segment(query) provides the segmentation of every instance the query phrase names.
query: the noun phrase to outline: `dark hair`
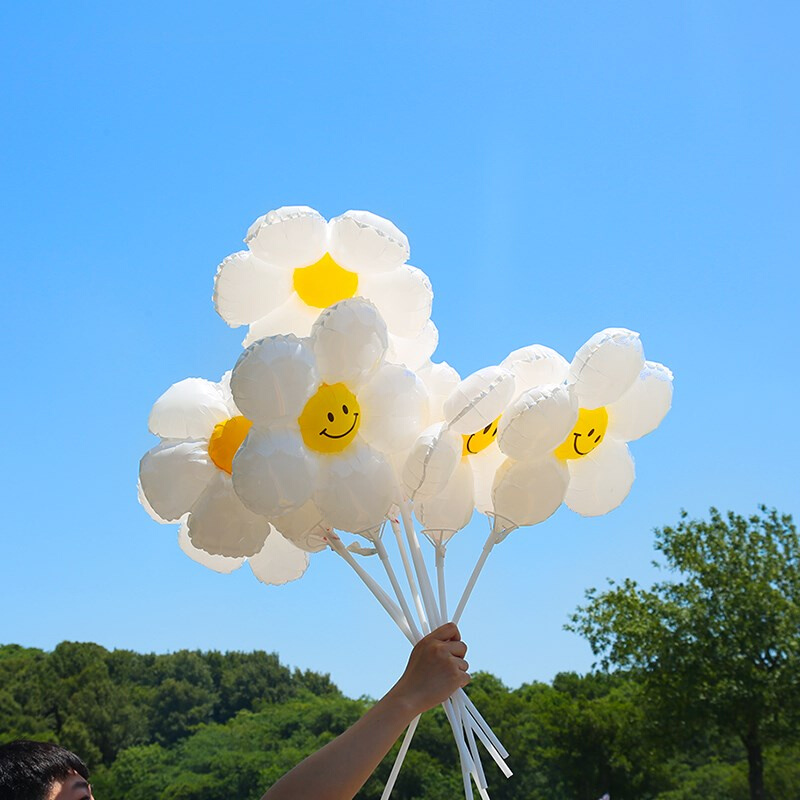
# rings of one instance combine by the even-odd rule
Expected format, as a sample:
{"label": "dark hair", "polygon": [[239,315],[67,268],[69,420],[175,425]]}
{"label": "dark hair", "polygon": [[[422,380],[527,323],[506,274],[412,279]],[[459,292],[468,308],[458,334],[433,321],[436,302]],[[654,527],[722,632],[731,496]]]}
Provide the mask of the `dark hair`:
{"label": "dark hair", "polygon": [[62,747],[51,743],[22,740],[19,740],[0,746],[0,800],[45,800],[53,784],[57,781],[66,779],[71,772],[76,772],[88,781],[89,773],[85,763],[76,755]]}

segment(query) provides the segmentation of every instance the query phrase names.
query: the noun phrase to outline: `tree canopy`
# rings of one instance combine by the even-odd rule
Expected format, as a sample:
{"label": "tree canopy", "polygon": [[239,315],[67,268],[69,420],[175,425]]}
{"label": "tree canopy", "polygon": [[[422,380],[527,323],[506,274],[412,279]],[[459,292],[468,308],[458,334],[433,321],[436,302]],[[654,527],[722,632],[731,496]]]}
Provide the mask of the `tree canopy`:
{"label": "tree canopy", "polygon": [[672,739],[703,736],[711,728],[739,739],[747,752],[750,797],[756,800],[766,797],[763,773],[764,747],[795,737],[800,721],[800,541],[791,517],[762,507],[760,513],[746,518],[731,512],[724,516],[712,507],[709,520],[692,520],[684,512],[678,524],[656,530],[656,547],[673,577],[645,591],[630,579],[603,592],[588,591],[589,603],[573,616],[571,628],[586,636],[604,668],[613,666],[639,674],[664,735]]}

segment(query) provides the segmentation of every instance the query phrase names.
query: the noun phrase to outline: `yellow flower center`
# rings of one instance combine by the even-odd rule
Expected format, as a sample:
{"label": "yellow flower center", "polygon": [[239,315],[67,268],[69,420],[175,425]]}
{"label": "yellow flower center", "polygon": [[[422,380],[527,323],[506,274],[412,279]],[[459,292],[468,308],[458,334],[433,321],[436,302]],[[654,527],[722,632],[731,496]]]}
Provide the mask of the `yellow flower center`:
{"label": "yellow flower center", "polygon": [[232,473],[232,462],[235,455],[248,433],[252,425],[251,421],[240,415],[229,419],[216,425],[209,440],[208,447],[209,457],[218,468],[230,474]]}
{"label": "yellow flower center", "polygon": [[317,391],[307,402],[299,417],[298,422],[304,442],[310,449],[326,454],[342,452],[354,439],[361,424],[361,410],[356,397],[342,382],[331,385],[322,384]]}
{"label": "yellow flower center", "polygon": [[337,264],[329,254],[325,253],[318,261],[309,266],[295,269],[293,276],[294,289],[302,300],[308,305],[320,309],[325,308],[341,300],[353,297],[356,293],[358,286],[358,277],[357,273],[349,271]]}
{"label": "yellow flower center", "polygon": [[576,459],[589,454],[598,446],[605,436],[608,425],[608,414],[606,408],[601,406],[595,409],[579,409],[578,419],[573,429],[567,438],[554,452],[555,457],[563,460]]}
{"label": "yellow flower center", "polygon": [[501,417],[499,417],[482,429],[470,435],[462,435],[463,442],[462,451],[462,456],[466,456],[476,454],[487,448],[496,438],[499,421]]}

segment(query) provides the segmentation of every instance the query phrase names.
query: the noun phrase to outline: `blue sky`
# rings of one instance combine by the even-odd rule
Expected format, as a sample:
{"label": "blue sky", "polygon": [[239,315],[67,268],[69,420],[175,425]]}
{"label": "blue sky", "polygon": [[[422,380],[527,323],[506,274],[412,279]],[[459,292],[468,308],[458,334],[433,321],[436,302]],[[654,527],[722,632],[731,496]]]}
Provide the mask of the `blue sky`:
{"label": "blue sky", "polygon": [[[210,304],[213,273],[257,216],[283,204],[309,204],[329,217],[355,207],[390,217],[410,238],[413,262],[431,277],[441,342],[436,355],[466,374],[527,343],[542,342],[570,356],[593,332],[611,325],[640,330],[648,358],[669,364],[676,376],[674,409],[657,432],[633,446],[639,476],[626,503],[607,517],[587,520],[563,509],[541,526],[516,532],[494,552],[462,623],[473,669],[490,669],[511,686],[592,664],[587,644],[561,627],[586,590],[610,577],[652,581],[652,528],[675,521],[682,507],[699,517],[712,505],[749,514],[761,502],[798,513],[799,383],[796,357],[800,194],[797,5],[789,3],[415,3],[50,3],[5,4],[0,11],[0,157],[4,340],[3,430],[0,641],[50,648],[64,638],[157,652],[184,648],[276,650],[287,663],[328,672],[351,695],[384,692],[403,668],[408,645],[334,554],[319,554],[302,580],[282,588],[264,588],[245,570],[223,577],[195,565],[178,550],[174,528],[154,524],[136,504],[137,460],[155,441],[145,427],[151,404],[170,384],[189,375],[216,379],[236,360],[243,331],[227,329]],[[452,543],[449,559],[450,594],[457,597],[484,540],[484,522],[478,519]]]}

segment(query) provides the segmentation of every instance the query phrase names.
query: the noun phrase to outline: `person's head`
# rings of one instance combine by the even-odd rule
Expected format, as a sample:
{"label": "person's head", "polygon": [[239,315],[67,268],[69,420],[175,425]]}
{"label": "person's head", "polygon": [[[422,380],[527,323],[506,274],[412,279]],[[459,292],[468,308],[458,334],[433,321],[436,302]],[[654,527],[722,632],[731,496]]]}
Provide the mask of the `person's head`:
{"label": "person's head", "polygon": [[94,800],[88,781],[89,773],[85,764],[79,757],[62,747],[50,743],[20,740],[0,746],[0,800]]}

